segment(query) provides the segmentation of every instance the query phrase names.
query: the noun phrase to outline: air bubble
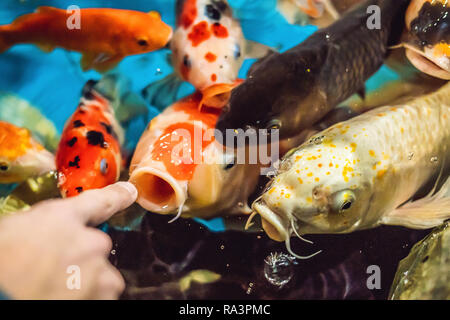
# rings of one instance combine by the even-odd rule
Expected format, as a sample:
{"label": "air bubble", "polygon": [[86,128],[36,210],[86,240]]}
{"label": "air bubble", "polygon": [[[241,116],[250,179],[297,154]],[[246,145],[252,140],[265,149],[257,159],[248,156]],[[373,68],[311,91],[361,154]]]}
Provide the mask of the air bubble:
{"label": "air bubble", "polygon": [[429,160],[433,163],[436,163],[438,161],[438,157],[433,157]]}
{"label": "air bubble", "polygon": [[286,254],[276,252],[272,253],[265,259],[264,274],[267,281],[273,285],[281,288],[284,286],[292,279],[294,271],[293,268],[293,261],[292,257]]}

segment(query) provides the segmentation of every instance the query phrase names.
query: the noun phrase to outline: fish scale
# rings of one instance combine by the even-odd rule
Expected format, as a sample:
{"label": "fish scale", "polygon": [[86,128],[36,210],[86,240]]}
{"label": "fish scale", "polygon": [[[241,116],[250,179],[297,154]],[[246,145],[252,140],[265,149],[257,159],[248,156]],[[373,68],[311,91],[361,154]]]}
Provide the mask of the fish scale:
{"label": "fish scale", "polygon": [[[389,106],[375,109],[349,120],[333,126],[312,137],[310,141],[289,152],[280,165],[280,169],[266,191],[253,205],[253,209],[262,215],[265,225],[265,229],[275,240],[286,240],[292,230],[292,220],[296,225],[296,230],[299,234],[316,233],[347,233],[357,230],[370,228],[383,224],[392,224],[418,228],[427,228],[438,224],[450,216],[449,200],[444,199],[441,207],[437,206],[422,212],[420,218],[412,215],[418,213],[419,205],[430,205],[440,197],[430,195],[405,205],[408,200],[413,199],[423,187],[432,187],[445,181],[443,192],[448,188],[448,174],[450,170],[450,84],[446,84],[437,92],[398,106]],[[336,211],[333,200],[342,192],[351,194],[354,199],[348,211]]]}
{"label": "fish scale", "polygon": [[[233,90],[228,104],[218,121],[217,127],[224,136],[227,130],[252,128],[259,129],[279,129],[279,137],[283,139],[293,137],[312,126],[341,102],[363,89],[366,81],[381,67],[389,52],[388,48],[399,43],[404,24],[403,19],[409,0],[390,1],[386,0],[369,0],[328,27],[315,33],[305,41],[283,53],[270,55],[253,65],[250,71],[248,80]],[[367,10],[372,4],[380,7],[380,29],[368,29],[368,23],[374,14]]]}

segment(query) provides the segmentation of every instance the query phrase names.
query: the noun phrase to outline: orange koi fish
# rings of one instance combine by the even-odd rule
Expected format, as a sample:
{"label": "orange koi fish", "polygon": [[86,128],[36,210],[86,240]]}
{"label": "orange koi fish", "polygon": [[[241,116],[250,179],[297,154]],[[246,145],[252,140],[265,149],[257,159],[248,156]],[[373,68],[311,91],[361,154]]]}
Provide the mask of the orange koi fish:
{"label": "orange koi fish", "polygon": [[0,183],[17,183],[25,180],[30,177],[38,175],[55,170],[55,157],[33,138],[29,130],[21,128],[7,122],[0,121]]}
{"label": "orange koi fish", "polygon": [[101,188],[113,183],[119,179],[122,161],[121,150],[121,144],[124,139],[123,130],[115,118],[115,114],[109,100],[103,96],[94,89],[95,81],[89,81],[83,90],[83,96],[75,112],[66,124],[57,152],[56,159],[58,174],[58,186],[63,197],[71,197],[89,189]]}
{"label": "orange koi fish", "polygon": [[204,107],[202,111],[197,110],[201,99],[201,94],[197,93],[171,105],[161,114],[152,120],[149,126],[142,136],[139,142],[130,166],[130,181],[137,187],[139,194],[137,202],[144,208],[152,212],[162,214],[178,214],[176,216],[209,218],[223,214],[229,215],[246,213],[250,212],[247,202],[249,196],[256,187],[261,167],[257,165],[237,164],[234,152],[227,153],[214,138],[214,129],[220,109]]}
{"label": "orange koi fish", "polygon": [[35,12],[18,17],[12,24],[0,26],[0,52],[5,51],[15,44],[30,43],[37,45],[45,51],[50,51],[57,47],[79,52],[83,54],[81,65],[84,71],[93,68],[98,71],[103,72],[113,68],[126,56],[145,53],[159,49],[165,46],[171,38],[172,32],[171,27],[165,24],[157,12],[146,13],[137,11],[104,8],[96,9],[81,9],[79,14],[80,20],[79,28],[69,29],[68,24],[71,18],[72,12],[51,7],[39,7]]}
{"label": "orange koi fish", "polygon": [[231,90],[243,81],[237,79],[239,71],[245,59],[251,57],[255,58],[265,56],[271,49],[266,46],[245,39],[239,21],[235,19],[231,8],[225,0],[177,0],[176,8],[177,26],[171,41],[172,63],[175,73],[158,82],[149,85],[144,91],[144,95],[149,98],[151,104],[161,109],[168,105],[167,101],[159,101],[159,96],[168,96],[165,88],[170,87],[177,91],[182,80],[187,81],[203,94],[199,108],[205,105],[209,107],[221,108],[228,100]]}

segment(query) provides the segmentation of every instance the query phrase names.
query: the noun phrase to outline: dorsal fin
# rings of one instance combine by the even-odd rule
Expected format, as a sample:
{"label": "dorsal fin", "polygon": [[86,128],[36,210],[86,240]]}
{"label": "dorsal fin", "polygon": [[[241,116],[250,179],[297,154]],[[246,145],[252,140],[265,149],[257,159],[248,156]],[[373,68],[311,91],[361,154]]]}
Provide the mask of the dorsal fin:
{"label": "dorsal fin", "polygon": [[34,11],[37,13],[41,13],[58,12],[58,13],[64,10],[57,8],[49,6],[40,6]]}

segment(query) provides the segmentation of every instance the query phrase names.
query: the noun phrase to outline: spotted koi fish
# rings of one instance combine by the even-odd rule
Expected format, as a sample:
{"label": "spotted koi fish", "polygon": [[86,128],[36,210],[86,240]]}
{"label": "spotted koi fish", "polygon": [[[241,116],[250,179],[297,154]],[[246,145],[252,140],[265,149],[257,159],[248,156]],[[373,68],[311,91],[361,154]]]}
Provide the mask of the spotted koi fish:
{"label": "spotted koi fish", "polygon": [[83,70],[87,70],[93,68],[101,72],[114,68],[125,56],[145,53],[159,49],[165,46],[172,36],[172,29],[162,21],[160,15],[156,12],[147,13],[136,11],[104,8],[96,9],[81,9],[79,14],[80,18],[80,29],[71,29],[66,26],[73,13],[65,10],[49,7],[39,7],[35,12],[18,17],[12,24],[0,26],[0,52],[5,51],[14,45],[21,43],[33,43],[45,51],[50,51],[57,47],[79,52],[83,54],[81,62]]}
{"label": "spotted koi fish", "polygon": [[94,89],[96,81],[88,81],[83,90],[83,96],[75,112],[66,124],[56,155],[56,159],[58,174],[58,186],[63,197],[75,196],[84,191],[90,189],[101,188],[118,181],[122,164],[121,145],[124,139],[123,130],[115,117],[115,112],[111,106],[110,101]]}
{"label": "spotted koi fish", "polygon": [[417,229],[427,229],[438,225],[450,217],[450,83],[436,92],[399,106],[378,108],[333,126],[315,135],[301,146],[290,151],[281,162],[278,172],[259,199],[254,202],[252,207],[262,218],[264,229],[271,238],[280,241],[285,241],[289,250],[289,240],[292,235],[346,233],[375,227],[383,224],[396,225]]}
{"label": "spotted koi fish", "polygon": [[220,108],[227,102],[231,90],[243,81],[237,79],[239,70],[246,57],[261,57],[267,54],[271,49],[263,45],[245,40],[240,23],[233,16],[232,10],[226,0],[177,0],[176,6],[177,26],[171,41],[172,63],[176,73],[158,82],[149,85],[144,91],[144,95],[150,100],[150,104],[162,109],[168,105],[166,100],[159,102],[160,96],[169,96],[164,88],[173,87],[176,92],[181,84],[180,79],[189,82],[198,90],[202,92],[203,97],[199,107],[206,106]]}
{"label": "spotted koi fish", "polygon": [[406,23],[408,31],[408,37],[406,41],[403,45],[406,49],[406,55],[413,65],[423,72],[435,77],[450,81],[450,2],[447,0],[412,0],[406,15]]}
{"label": "spotted koi fish", "polygon": [[55,170],[55,157],[48,151],[37,141],[33,138],[29,130],[14,125],[4,121],[0,121],[0,183],[5,184],[22,182],[28,178],[49,172]]}
{"label": "spotted koi fish", "polygon": [[201,99],[201,94],[197,93],[175,103],[158,116],[152,120],[148,128],[141,137],[131,162],[130,171],[130,181],[137,187],[139,194],[137,201],[142,207],[152,212],[160,214],[177,214],[177,216],[190,217],[209,218],[223,214],[227,215],[249,213],[250,209],[247,204],[248,197],[255,188],[259,177],[259,165],[246,165],[236,164],[234,152],[228,153],[224,151],[221,145],[215,140],[213,131],[220,110],[206,107],[201,111],[197,110]]}

